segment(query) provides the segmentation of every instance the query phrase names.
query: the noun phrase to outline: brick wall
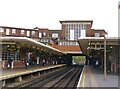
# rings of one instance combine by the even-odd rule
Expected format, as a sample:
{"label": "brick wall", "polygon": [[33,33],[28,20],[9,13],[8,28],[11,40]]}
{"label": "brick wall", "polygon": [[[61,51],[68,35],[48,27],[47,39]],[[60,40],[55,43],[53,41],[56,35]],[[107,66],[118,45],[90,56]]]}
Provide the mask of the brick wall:
{"label": "brick wall", "polygon": [[65,33],[66,25],[62,25],[62,26],[61,30],[62,28],[61,37],[65,38],[63,37],[65,37]]}
{"label": "brick wall", "polygon": [[66,45],[57,45],[53,46],[57,49],[58,49],[62,51],[78,51],[76,52],[80,51],[80,47],[78,46]]}

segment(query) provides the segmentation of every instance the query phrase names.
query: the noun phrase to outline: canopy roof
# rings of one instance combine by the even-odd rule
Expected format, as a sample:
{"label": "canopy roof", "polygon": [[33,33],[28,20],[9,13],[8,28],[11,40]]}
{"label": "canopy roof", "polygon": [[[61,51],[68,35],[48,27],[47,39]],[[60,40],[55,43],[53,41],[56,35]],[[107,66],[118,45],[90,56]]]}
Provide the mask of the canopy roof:
{"label": "canopy roof", "polygon": [[[87,55],[87,48],[89,47],[89,43],[99,43],[103,44],[105,39],[104,37],[83,37],[82,39],[82,37],[78,39],[78,42],[81,49],[83,53],[83,54]],[[106,37],[106,43],[107,47],[109,45],[119,45],[119,42],[118,42],[120,39],[120,38],[116,37]]]}
{"label": "canopy roof", "polygon": [[35,46],[33,47],[37,48],[41,50],[42,48],[42,50],[46,50],[46,51],[51,53],[60,55],[65,54],[65,53],[59,50],[54,48],[47,45],[45,45],[42,43],[36,41],[32,39],[25,37],[0,37],[1,44],[3,44],[4,42],[4,44],[8,42],[13,42],[21,44],[26,44],[31,46]]}

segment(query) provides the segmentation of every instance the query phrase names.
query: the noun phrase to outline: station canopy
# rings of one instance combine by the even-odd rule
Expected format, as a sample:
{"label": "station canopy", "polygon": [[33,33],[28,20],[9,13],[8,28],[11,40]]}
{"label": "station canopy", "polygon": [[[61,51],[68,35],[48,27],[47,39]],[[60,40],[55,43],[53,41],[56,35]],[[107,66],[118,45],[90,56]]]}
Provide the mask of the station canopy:
{"label": "station canopy", "polygon": [[[104,41],[106,40],[106,45],[108,46],[112,45],[110,46],[114,46],[117,45],[118,47],[120,38],[116,37],[80,37],[78,40],[78,42],[82,52],[83,52],[84,55],[87,55],[87,51],[89,47],[91,44],[96,45],[94,44],[100,45],[104,45]],[[92,48],[95,50],[104,49],[104,47],[102,46],[98,48]]]}
{"label": "station canopy", "polygon": [[0,44],[16,44],[16,43],[20,45],[26,45],[23,47],[27,46],[26,47],[35,49],[40,51],[44,51],[45,52],[54,54],[59,55],[65,54],[65,53],[59,50],[44,44],[36,41],[32,39],[25,37],[0,37]]}

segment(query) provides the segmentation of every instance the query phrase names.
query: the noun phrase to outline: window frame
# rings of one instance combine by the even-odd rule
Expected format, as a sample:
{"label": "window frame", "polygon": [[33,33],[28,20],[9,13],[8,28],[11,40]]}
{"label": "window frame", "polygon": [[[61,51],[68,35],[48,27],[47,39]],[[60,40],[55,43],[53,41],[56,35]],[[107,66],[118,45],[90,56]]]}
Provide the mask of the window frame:
{"label": "window frame", "polygon": [[[25,33],[25,30],[21,30],[21,35],[22,34],[26,34]],[[23,33],[22,31],[23,31],[24,31]]]}
{"label": "window frame", "polygon": [[4,32],[6,30],[4,28],[0,27],[0,32]]}
{"label": "window frame", "polygon": [[52,33],[52,38],[58,38],[59,36],[59,34],[57,33]]}
{"label": "window frame", "polygon": [[32,31],[31,34],[33,36],[35,36],[35,31]]}
{"label": "window frame", "polygon": [[16,29],[12,29],[12,33],[16,33]]}

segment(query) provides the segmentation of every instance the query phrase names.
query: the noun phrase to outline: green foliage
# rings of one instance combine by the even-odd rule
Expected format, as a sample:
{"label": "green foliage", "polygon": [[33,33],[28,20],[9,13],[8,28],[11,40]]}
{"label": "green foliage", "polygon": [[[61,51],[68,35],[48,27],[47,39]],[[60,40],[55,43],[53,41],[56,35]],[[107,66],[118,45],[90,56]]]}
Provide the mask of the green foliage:
{"label": "green foliage", "polygon": [[73,59],[75,63],[83,63],[85,61],[86,57],[84,56],[72,56],[72,60]]}

